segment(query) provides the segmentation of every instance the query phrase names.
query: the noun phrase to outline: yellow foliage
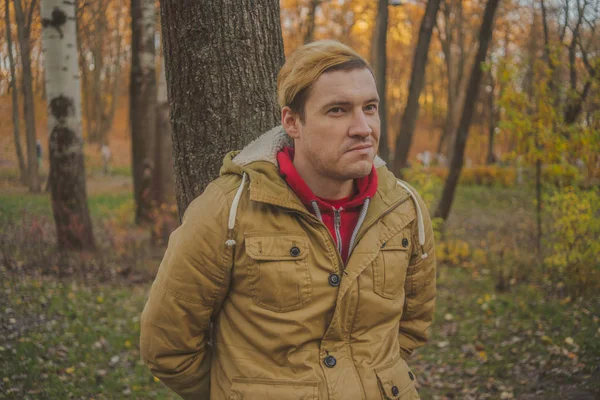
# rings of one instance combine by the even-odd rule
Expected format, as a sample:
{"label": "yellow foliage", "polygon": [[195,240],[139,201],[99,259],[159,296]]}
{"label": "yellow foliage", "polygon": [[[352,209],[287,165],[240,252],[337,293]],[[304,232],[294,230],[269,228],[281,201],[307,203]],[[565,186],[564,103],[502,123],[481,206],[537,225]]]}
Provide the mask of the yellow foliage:
{"label": "yellow foliage", "polygon": [[467,242],[459,239],[452,240],[437,243],[436,248],[436,257],[439,262],[452,266],[463,267],[471,265],[470,261],[471,255],[471,247]]}
{"label": "yellow foliage", "polygon": [[546,207],[552,221],[546,241],[549,253],[545,258],[545,263],[550,269],[549,279],[555,282],[559,282],[572,297],[578,297],[586,293],[597,291],[600,287],[600,240],[600,195],[597,189],[593,190],[580,190],[573,187],[566,187],[555,192],[547,201]]}
{"label": "yellow foliage", "polygon": [[[511,167],[502,167],[495,165],[482,165],[462,169],[460,179],[460,184],[469,185],[497,186],[506,187],[513,187],[516,183],[516,169]],[[448,175],[448,169],[443,167],[431,167],[426,169],[416,168],[405,171],[405,175],[410,184],[414,179],[421,180],[425,179],[419,176],[421,175],[434,177],[441,181],[445,180]]]}
{"label": "yellow foliage", "polygon": [[542,180],[559,187],[571,186],[576,185],[582,182],[583,178],[579,170],[575,166],[568,164],[551,164],[545,166],[542,170]]}

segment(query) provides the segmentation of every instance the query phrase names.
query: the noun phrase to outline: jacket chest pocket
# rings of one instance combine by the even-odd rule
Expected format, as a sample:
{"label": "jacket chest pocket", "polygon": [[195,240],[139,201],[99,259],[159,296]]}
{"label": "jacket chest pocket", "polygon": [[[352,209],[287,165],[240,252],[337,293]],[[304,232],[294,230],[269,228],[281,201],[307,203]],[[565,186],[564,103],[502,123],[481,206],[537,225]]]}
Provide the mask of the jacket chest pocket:
{"label": "jacket chest pocket", "polygon": [[250,259],[250,273],[252,298],[255,303],[266,309],[277,312],[285,312],[298,309],[311,302],[311,278],[308,265],[309,245],[308,237],[299,233],[298,235],[275,236],[250,236],[245,239],[246,254]]}
{"label": "jacket chest pocket", "polygon": [[382,244],[379,254],[373,263],[373,277],[374,291],[382,297],[390,299],[397,297],[404,287],[407,270],[410,260],[412,244],[411,232],[410,228],[406,228]]}

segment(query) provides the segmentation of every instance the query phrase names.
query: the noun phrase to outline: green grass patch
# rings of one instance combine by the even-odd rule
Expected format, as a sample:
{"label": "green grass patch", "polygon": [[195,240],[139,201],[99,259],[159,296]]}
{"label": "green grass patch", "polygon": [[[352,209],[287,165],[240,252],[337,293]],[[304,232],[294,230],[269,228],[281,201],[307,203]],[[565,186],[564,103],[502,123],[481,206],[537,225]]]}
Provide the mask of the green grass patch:
{"label": "green grass patch", "polygon": [[[41,216],[48,217],[52,217],[51,201],[50,194],[46,193],[42,194],[34,194],[26,193],[20,193],[0,194],[0,223],[4,223],[18,220],[28,215],[37,217]],[[110,217],[113,213],[116,210],[133,204],[133,198],[131,193],[125,192],[118,192],[114,193],[108,193],[89,196],[88,201],[88,205],[92,217],[98,219]]]}
{"label": "green grass patch", "polygon": [[158,399],[173,399],[178,398],[153,377],[145,365],[141,362],[138,348],[140,323],[139,319],[145,300],[146,287],[83,286],[49,279],[41,280],[27,278],[19,281],[5,282],[2,290],[7,302],[3,303],[8,328],[4,335],[8,340],[0,345],[0,394],[6,399],[40,398],[87,398],[106,399],[123,398],[129,395],[133,398]]}

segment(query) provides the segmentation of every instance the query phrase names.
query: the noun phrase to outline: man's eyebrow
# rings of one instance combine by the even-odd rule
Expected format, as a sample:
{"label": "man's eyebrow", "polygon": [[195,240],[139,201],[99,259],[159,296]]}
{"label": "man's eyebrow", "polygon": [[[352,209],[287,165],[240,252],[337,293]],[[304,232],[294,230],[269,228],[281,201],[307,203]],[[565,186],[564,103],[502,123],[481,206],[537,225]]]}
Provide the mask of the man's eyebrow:
{"label": "man's eyebrow", "polygon": [[[334,106],[351,106],[353,103],[349,101],[343,100],[335,100],[326,104],[322,107],[323,109],[328,108]],[[365,103],[379,103],[379,99],[375,97],[374,97],[365,101]]]}

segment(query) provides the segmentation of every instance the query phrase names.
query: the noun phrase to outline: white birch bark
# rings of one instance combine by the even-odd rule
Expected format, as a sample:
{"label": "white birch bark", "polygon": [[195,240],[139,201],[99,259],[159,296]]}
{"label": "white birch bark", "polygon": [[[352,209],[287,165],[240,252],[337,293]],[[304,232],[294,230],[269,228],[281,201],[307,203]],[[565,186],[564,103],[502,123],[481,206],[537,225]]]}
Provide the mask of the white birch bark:
{"label": "white birch bark", "polygon": [[[42,0],[41,5],[41,14],[44,26],[42,42],[45,65],[45,79],[46,91],[49,109],[48,122],[48,131],[50,135],[57,125],[67,127],[75,133],[76,140],[72,141],[72,147],[67,151],[82,152],[81,105],[81,92],[77,53],[77,44],[75,12],[75,6],[67,4],[62,0]],[[69,103],[65,108],[53,112],[62,102]]]}
{"label": "white birch bark", "polygon": [[58,245],[60,249],[90,250],[95,247],[91,226],[91,221],[87,204],[85,174],[83,158],[83,142],[81,124],[81,92],[78,65],[75,3],[62,0],[43,0],[41,4],[41,13],[43,30],[42,45],[45,63],[45,80],[48,108],[48,121],[50,168],[49,184],[51,191],[53,213],[57,230]]}

